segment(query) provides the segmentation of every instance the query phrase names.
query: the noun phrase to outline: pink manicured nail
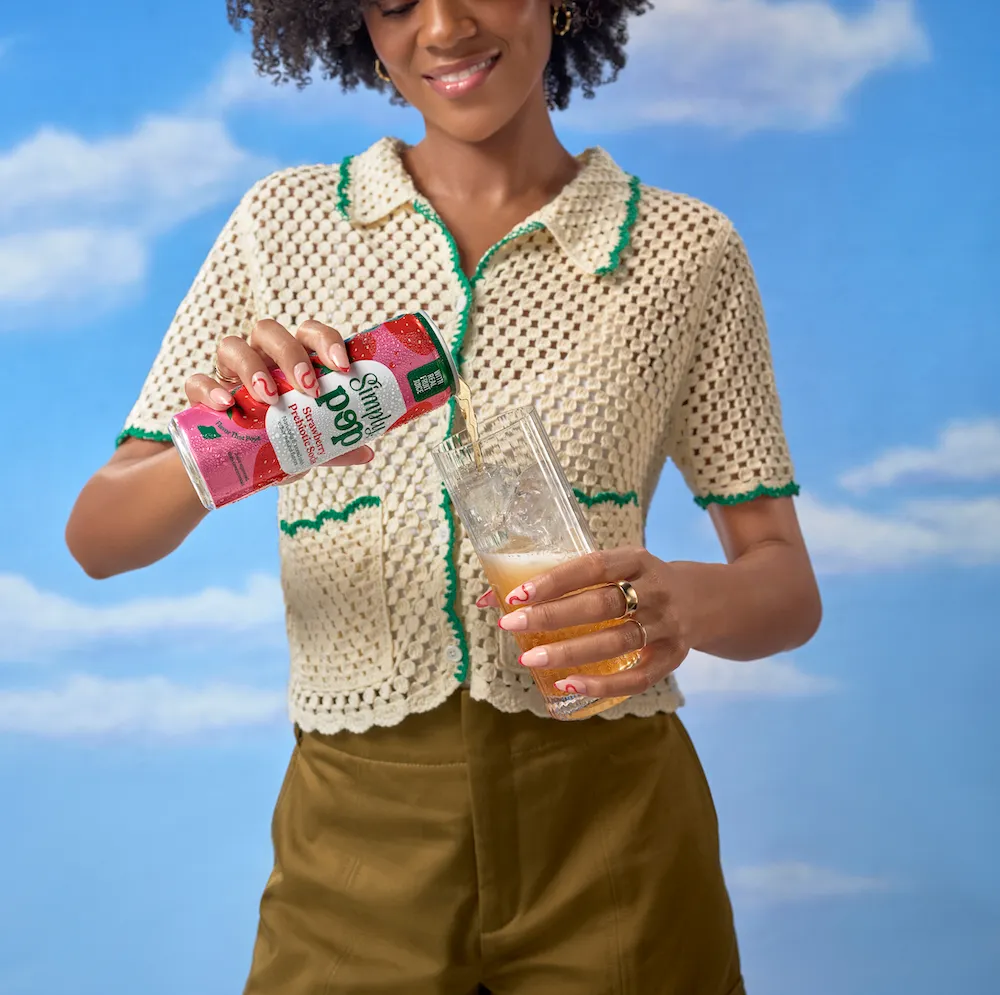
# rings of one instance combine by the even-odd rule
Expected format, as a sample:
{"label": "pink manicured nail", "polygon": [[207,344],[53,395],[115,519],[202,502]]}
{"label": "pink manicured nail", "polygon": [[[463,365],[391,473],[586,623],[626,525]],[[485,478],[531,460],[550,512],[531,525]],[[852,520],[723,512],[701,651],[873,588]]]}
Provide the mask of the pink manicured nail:
{"label": "pink manicured nail", "polygon": [[519,659],[520,664],[527,667],[543,667],[548,661],[549,655],[546,647],[537,647],[523,653]]}
{"label": "pink manicured nail", "polygon": [[506,600],[507,605],[514,605],[525,604],[531,601],[537,593],[534,585],[530,583],[525,583],[509,594]]}
{"label": "pink manicured nail", "polygon": [[301,392],[309,396],[318,397],[319,391],[316,373],[315,369],[311,364],[302,362],[296,365],[293,370],[293,375],[301,390]]}
{"label": "pink manicured nail", "polygon": [[489,598],[492,593],[492,589],[485,592],[476,602],[476,607],[483,608],[487,607],[487,603]]}
{"label": "pink manicured nail", "polygon": [[267,374],[258,372],[252,377],[251,384],[253,392],[258,399],[267,404],[275,404],[278,402],[279,394],[272,378]]}
{"label": "pink manicured nail", "polygon": [[210,397],[213,402],[227,408],[233,404],[233,399],[229,392],[221,388],[215,388],[210,393]]}
{"label": "pink manicured nail", "polygon": [[331,346],[329,352],[332,363],[335,367],[344,372],[348,372],[350,367],[350,360],[346,349],[343,344],[338,343]]}
{"label": "pink manicured nail", "polygon": [[524,611],[515,611],[515,612],[502,616],[498,622],[499,627],[507,631],[525,631],[528,627],[528,614]]}
{"label": "pink manicured nail", "polygon": [[556,689],[565,693],[578,694],[586,694],[585,686],[577,679],[565,679],[555,682],[554,686]]}

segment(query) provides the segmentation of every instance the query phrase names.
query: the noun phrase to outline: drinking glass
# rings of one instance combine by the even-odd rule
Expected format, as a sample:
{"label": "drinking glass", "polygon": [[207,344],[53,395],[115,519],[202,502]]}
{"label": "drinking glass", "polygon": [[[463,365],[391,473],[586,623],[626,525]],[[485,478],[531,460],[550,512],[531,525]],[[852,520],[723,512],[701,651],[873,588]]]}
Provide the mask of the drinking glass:
{"label": "drinking glass", "polygon": [[[513,408],[479,425],[480,463],[468,430],[449,437],[432,453],[456,510],[476,550],[489,583],[505,613],[517,610],[504,599],[518,586],[568,560],[598,549],[534,407]],[[608,708],[628,697],[596,698],[557,690],[554,682],[573,674],[611,674],[633,667],[640,657],[637,651],[611,659],[568,669],[531,669],[550,716],[563,720],[584,719]],[[618,619],[581,625],[550,632],[511,633],[523,651],[539,645],[581,636],[623,623]]]}

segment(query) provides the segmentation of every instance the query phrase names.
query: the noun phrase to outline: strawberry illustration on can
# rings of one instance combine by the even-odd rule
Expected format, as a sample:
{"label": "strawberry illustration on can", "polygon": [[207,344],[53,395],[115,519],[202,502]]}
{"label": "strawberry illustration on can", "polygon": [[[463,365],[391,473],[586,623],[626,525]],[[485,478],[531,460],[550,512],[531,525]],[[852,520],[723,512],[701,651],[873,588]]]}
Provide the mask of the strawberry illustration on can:
{"label": "strawberry illustration on can", "polygon": [[204,507],[217,509],[373,441],[415,418],[443,406],[455,392],[458,374],[450,353],[433,321],[423,311],[401,315],[344,340],[352,364],[348,373],[329,369],[315,356],[312,361],[318,377],[319,395],[316,399],[302,393],[277,369],[270,369],[280,398],[273,406],[260,401],[242,385],[233,392],[234,406],[222,412],[198,404],[177,414],[170,422],[170,434]]}

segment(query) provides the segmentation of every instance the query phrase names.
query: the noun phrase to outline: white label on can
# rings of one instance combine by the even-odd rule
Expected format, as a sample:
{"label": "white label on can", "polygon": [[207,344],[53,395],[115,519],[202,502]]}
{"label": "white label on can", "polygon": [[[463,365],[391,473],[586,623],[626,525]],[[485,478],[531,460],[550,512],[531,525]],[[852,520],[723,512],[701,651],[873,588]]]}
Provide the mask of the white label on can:
{"label": "white label on can", "polygon": [[296,390],[281,395],[278,403],[267,410],[265,424],[278,461],[283,471],[288,474],[300,473],[378,438],[407,411],[400,387],[392,371],[381,363],[369,359],[352,363],[350,374],[332,372],[319,378],[320,397],[314,399]]}

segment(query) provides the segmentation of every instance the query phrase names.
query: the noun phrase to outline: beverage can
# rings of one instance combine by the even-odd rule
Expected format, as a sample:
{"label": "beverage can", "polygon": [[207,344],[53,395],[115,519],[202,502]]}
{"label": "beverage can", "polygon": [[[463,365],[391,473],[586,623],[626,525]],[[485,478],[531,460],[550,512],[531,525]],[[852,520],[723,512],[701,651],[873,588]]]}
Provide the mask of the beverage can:
{"label": "beverage can", "polygon": [[396,428],[445,404],[456,391],[459,373],[435,323],[422,311],[400,315],[344,340],[351,363],[347,374],[327,367],[315,356],[311,356],[320,392],[316,399],[301,392],[276,367],[270,370],[280,398],[272,405],[259,400],[243,385],[233,391],[234,405],[223,412],[198,404],[179,413],[170,421],[170,435],[203,505],[212,511],[373,441]]}

